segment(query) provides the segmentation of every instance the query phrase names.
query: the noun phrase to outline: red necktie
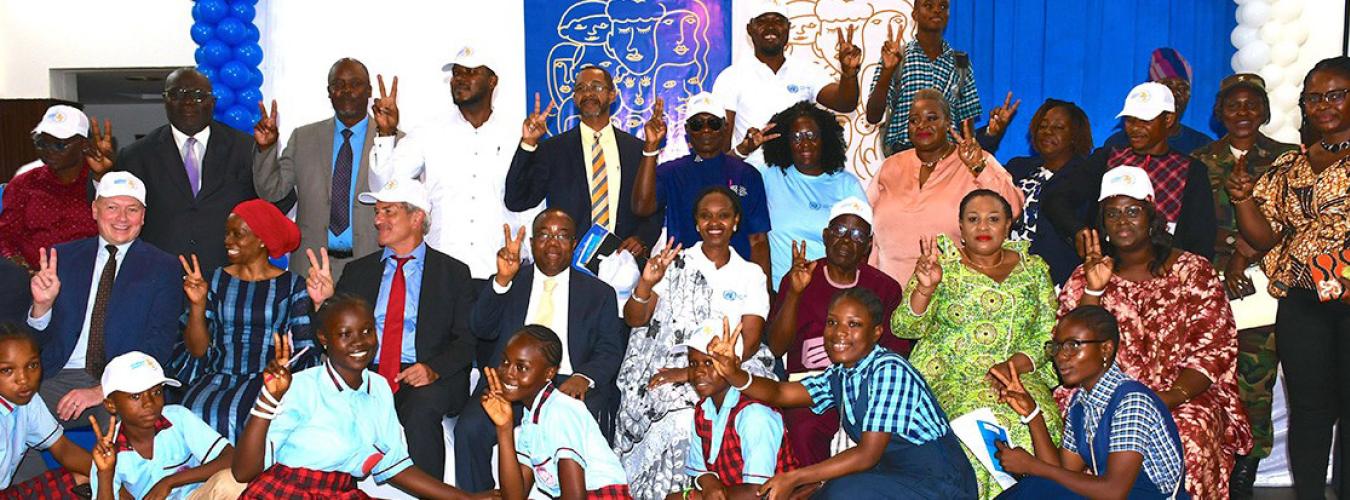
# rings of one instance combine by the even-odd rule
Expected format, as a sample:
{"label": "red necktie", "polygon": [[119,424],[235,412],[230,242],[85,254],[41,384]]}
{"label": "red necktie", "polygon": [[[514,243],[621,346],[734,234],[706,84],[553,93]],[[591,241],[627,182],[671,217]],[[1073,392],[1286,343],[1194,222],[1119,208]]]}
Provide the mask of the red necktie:
{"label": "red necktie", "polygon": [[403,266],[413,257],[408,257],[393,257],[397,264],[391,283],[384,322],[382,335],[378,374],[386,379],[395,394],[399,389],[399,383],[395,380],[400,371],[406,288]]}

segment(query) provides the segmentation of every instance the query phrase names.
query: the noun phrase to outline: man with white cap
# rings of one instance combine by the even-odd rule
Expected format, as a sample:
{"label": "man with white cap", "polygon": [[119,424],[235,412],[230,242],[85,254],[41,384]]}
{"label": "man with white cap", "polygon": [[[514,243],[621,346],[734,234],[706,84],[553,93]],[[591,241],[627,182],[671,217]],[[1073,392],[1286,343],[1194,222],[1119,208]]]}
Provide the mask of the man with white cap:
{"label": "man with white cap", "polygon": [[333,117],[298,127],[292,131],[284,149],[277,147],[278,119],[276,100],[272,101],[270,114],[258,103],[263,116],[254,127],[254,138],[257,148],[253,158],[253,184],[259,196],[276,204],[296,192],[296,222],[301,231],[301,244],[289,261],[290,269],[299,276],[306,276],[309,268],[303,249],[327,248],[334,278],[340,278],[344,267],[356,256],[365,255],[378,249],[371,212],[356,206],[355,194],[369,186],[370,165],[364,152],[372,150],[375,134],[367,112],[372,90],[366,65],[355,59],[342,57],[332,65],[328,73],[328,96],[334,112]]}
{"label": "man with white cap", "polygon": [[81,110],[65,105],[56,105],[49,108],[31,134],[38,156],[37,167],[15,176],[4,190],[3,203],[4,210],[0,214],[0,257],[11,259],[31,269],[37,264],[39,249],[97,234],[97,228],[87,209],[91,196],[89,170],[86,166],[90,122]]}
{"label": "man with white cap", "polygon": [[127,172],[107,172],[98,183],[92,210],[99,235],[41,250],[36,273],[30,282],[33,301],[27,320],[42,344],[43,381],[40,392],[52,411],[68,428],[88,425],[85,416],[91,412],[106,420],[106,414],[99,405],[104,397],[98,380],[109,360],[123,353],[141,350],[163,363],[168,360],[173,343],[179,338],[178,319],[184,308],[180,270],[174,257],[139,239],[146,213],[146,187],[138,178]]}
{"label": "man with white cap", "polygon": [[[1161,84],[1169,88],[1174,96],[1175,112],[1177,119],[1170,132],[1168,142],[1174,149],[1184,152],[1195,151],[1213,140],[1205,133],[1181,123],[1191,98],[1193,73],[1192,68],[1180,52],[1173,48],[1163,47],[1154,50],[1151,55],[1149,69],[1149,81]],[[1122,130],[1113,134],[1103,142],[1103,147],[1122,147],[1129,144],[1127,131]]]}
{"label": "man with white cap", "polygon": [[415,179],[400,178],[387,181],[378,191],[361,193],[357,199],[363,204],[374,205],[374,223],[382,249],[352,261],[334,288],[326,257],[310,252],[310,287],[320,289],[325,299],[336,291],[359,296],[371,304],[380,341],[372,369],[386,379],[394,393],[395,408],[407,435],[410,455],[415,465],[439,480],[443,479],[445,454],[442,421],[445,416],[459,413],[468,398],[468,379],[474,353],[474,337],[468,327],[473,290],[467,265],[427,245],[424,238],[429,226],[431,205],[424,185]]}
{"label": "man with white cap", "polygon": [[846,36],[843,30],[838,31],[838,57],[841,74],[837,82],[826,70],[815,62],[786,57],[785,49],[788,43],[791,26],[786,13],[786,2],[782,0],[762,0],[760,11],[745,27],[754,50],[753,58],[746,58],[731,65],[718,76],[712,91],[726,108],[726,121],[734,125],[731,148],[741,158],[751,157],[751,163],[762,164],[762,155],[756,153],[760,146],[775,134],[782,133],[789,124],[780,124],[772,131],[765,129],[768,120],[775,114],[800,101],[813,101],[840,113],[850,113],[858,106],[860,95],[858,74],[862,61],[862,50],[853,43],[854,30],[850,28]]}
{"label": "man with white cap", "polygon": [[[1062,235],[1075,235],[1075,241],[1082,241],[1081,233],[1096,225],[1097,203],[1096,196],[1102,184],[1102,178],[1109,170],[1125,165],[1136,166],[1146,172],[1156,191],[1156,205],[1174,239],[1173,246],[1213,259],[1217,225],[1206,165],[1171,147],[1168,138],[1177,119],[1174,95],[1169,88],[1159,83],[1149,82],[1136,86],[1129,94],[1117,118],[1123,118],[1125,131],[1129,138],[1128,147],[1103,147],[1092,154],[1081,166],[1065,174],[1067,178],[1043,195],[1043,211]],[[1079,247],[1079,256],[1084,256],[1084,249]]]}
{"label": "man with white cap", "polygon": [[[739,158],[725,154],[724,145],[730,129],[724,117],[725,108],[713,94],[705,92],[689,97],[685,106],[685,132],[691,151],[689,155],[656,166],[657,156],[644,156],[639,166],[633,193],[634,214],[645,216],[664,210],[668,237],[687,248],[700,241],[693,215],[695,202],[703,191],[712,186],[727,187],[739,195],[742,215],[740,227],[736,228],[731,240],[732,247],[739,255],[757,264],[770,276],[770,253],[767,235],[771,227],[763,181],[760,172]],[[658,108],[646,125],[644,150],[659,151],[666,134],[664,110]]]}

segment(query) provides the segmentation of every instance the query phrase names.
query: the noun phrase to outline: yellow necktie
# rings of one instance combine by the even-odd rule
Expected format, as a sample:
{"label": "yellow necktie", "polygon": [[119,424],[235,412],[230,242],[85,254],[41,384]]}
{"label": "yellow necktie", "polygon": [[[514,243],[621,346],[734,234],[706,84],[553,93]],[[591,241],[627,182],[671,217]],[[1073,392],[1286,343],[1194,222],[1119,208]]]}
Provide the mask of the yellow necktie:
{"label": "yellow necktie", "polygon": [[544,280],[543,287],[543,294],[540,298],[539,305],[531,324],[536,324],[552,328],[552,324],[554,312],[554,306],[553,293],[557,285],[555,278],[549,277]]}
{"label": "yellow necktie", "polygon": [[606,164],[600,138],[602,133],[596,131],[591,149],[591,184],[592,218],[593,224],[608,227],[610,219],[609,208],[607,174]]}

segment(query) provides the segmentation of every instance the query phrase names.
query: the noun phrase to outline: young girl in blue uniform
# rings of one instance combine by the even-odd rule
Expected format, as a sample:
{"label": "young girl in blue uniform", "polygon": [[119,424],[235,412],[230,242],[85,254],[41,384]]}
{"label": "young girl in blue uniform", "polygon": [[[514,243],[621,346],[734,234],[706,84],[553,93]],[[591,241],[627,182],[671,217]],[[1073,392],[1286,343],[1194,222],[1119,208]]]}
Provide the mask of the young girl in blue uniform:
{"label": "young girl in blue uniform", "polygon": [[[497,428],[499,476],[502,498],[509,500],[526,499],[534,487],[552,498],[598,500],[631,499],[624,470],[584,403],[556,389],[552,383],[561,362],[562,342],[551,329],[537,325],[526,325],[508,341],[500,367],[483,369],[489,387],[482,397],[482,406]],[[514,427],[514,404],[525,405],[517,436]]]}
{"label": "young girl in blue uniform", "polygon": [[[83,474],[90,470],[91,464],[90,454],[66,438],[61,427],[37,393],[42,372],[37,341],[12,324],[4,323],[0,325],[0,446],[0,498],[76,498],[71,489],[77,485],[71,471]],[[26,451],[31,449],[50,451],[62,466],[19,484],[13,484],[14,475]]]}
{"label": "young girl in blue uniform", "polygon": [[884,306],[870,290],[856,287],[841,291],[830,301],[824,333],[826,351],[833,364],[824,373],[795,382],[784,383],[752,377],[740,368],[732,347],[739,344],[739,330],[716,340],[709,346],[718,372],[744,394],[778,408],[809,407],[818,414],[838,406],[843,427],[856,446],[817,464],[777,475],[759,488],[759,495],[772,499],[785,499],[818,487],[812,498],[855,499],[864,498],[912,499],[968,499],[977,497],[975,475],[942,411],[921,375],[900,356],[876,345],[885,328]]}
{"label": "young girl in blue uniform", "polygon": [[1017,373],[993,372],[1001,399],[1016,411],[1030,427],[1035,457],[1022,448],[1010,448],[999,442],[996,457],[1008,473],[1029,476],[997,497],[1001,499],[1092,498],[1115,496],[1127,491],[1131,499],[1189,498],[1185,486],[1182,444],[1170,412],[1158,396],[1143,384],[1126,376],[1114,362],[1119,336],[1118,322],[1108,310],[1096,305],[1078,307],[1060,320],[1046,349],[1066,387],[1081,387],[1069,404],[1061,448],[1055,445],[1041,416],[1042,411],[1024,389]]}

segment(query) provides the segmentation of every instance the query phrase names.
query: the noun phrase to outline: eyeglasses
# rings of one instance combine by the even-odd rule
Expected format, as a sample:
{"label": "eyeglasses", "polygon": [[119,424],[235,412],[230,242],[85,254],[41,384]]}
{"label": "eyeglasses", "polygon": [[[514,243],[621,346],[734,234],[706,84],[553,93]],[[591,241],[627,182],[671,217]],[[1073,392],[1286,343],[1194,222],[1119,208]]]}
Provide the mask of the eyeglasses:
{"label": "eyeglasses", "polygon": [[1056,357],[1061,351],[1071,356],[1077,355],[1085,345],[1102,343],[1110,341],[1108,339],[1090,340],[1069,339],[1061,343],[1050,341],[1044,342],[1044,350],[1047,357],[1052,358]]}
{"label": "eyeglasses", "polygon": [[1103,213],[1105,220],[1118,220],[1124,218],[1131,220],[1138,220],[1144,215],[1144,209],[1140,206],[1137,205],[1128,207],[1123,210],[1113,208],[1105,209]]}
{"label": "eyeglasses", "polygon": [[213,93],[199,89],[171,89],[162,93],[163,97],[174,102],[183,102],[200,103],[208,99],[213,97]]}
{"label": "eyeglasses", "polygon": [[1324,102],[1333,105],[1338,105],[1344,102],[1350,89],[1338,89],[1323,93],[1303,93],[1300,97],[1300,104],[1304,106],[1313,106],[1319,103]]}
{"label": "eyeglasses", "polygon": [[564,242],[570,241],[575,238],[571,234],[561,233],[553,234],[541,232],[532,236],[532,238],[540,239],[543,242],[555,241]]}
{"label": "eyeglasses", "polygon": [[725,119],[718,117],[709,117],[704,119],[690,118],[686,123],[686,130],[690,132],[700,132],[706,129],[710,131],[718,131],[722,129],[725,123]]}
{"label": "eyeglasses", "polygon": [[580,85],[576,86],[574,92],[578,94],[587,93],[602,93],[611,90],[611,87],[599,82],[598,82],[587,85]]}
{"label": "eyeglasses", "polygon": [[789,135],[791,143],[795,144],[808,141],[816,141],[821,137],[818,132],[810,130],[801,130],[793,133]]}
{"label": "eyeglasses", "polygon": [[334,80],[328,84],[328,91],[333,92],[358,91],[369,87],[369,81],[358,81]]}
{"label": "eyeglasses", "polygon": [[847,238],[853,241],[860,243],[866,242],[871,236],[871,232],[858,228],[852,228],[840,225],[831,225],[826,228],[827,234],[836,238]]}
{"label": "eyeglasses", "polygon": [[71,142],[61,141],[49,141],[37,139],[33,141],[34,148],[40,151],[48,151],[56,153],[62,153],[71,146]]}

